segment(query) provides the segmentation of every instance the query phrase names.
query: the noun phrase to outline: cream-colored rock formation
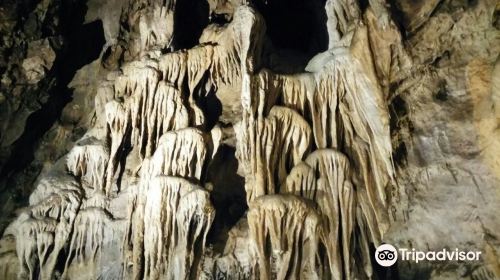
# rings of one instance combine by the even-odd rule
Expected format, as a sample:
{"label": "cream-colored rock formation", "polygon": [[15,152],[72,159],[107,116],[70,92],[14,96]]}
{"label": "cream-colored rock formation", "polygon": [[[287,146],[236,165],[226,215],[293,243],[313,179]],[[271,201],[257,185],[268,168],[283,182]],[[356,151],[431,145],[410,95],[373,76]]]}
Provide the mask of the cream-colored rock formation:
{"label": "cream-colored rock formation", "polygon": [[[281,51],[271,37],[274,27],[265,9],[286,1],[239,1],[231,0],[203,1],[208,24],[200,32],[197,45],[185,49],[179,47],[186,0],[130,0],[120,4],[121,16],[94,15],[106,22],[106,51],[102,51],[90,114],[84,118],[89,128],[65,155],[48,165],[36,181],[27,206],[19,210],[0,240],[0,279],[383,279],[373,260],[374,248],[385,242],[428,249],[465,246],[485,252],[482,262],[470,265],[452,264],[453,268],[399,266],[400,279],[411,279],[421,268],[437,279],[499,279],[500,221],[495,216],[500,207],[498,162],[493,155],[498,149],[498,102],[499,6],[492,1],[475,1],[474,6],[449,11],[439,8],[439,1],[366,1],[342,0],[312,1],[324,18],[325,48],[311,53],[301,71],[279,71],[269,65],[269,53]],[[465,133],[477,133],[477,144],[461,143],[460,113],[429,101],[438,87],[437,98],[459,100],[464,95],[471,95],[468,110],[473,112]],[[53,52],[43,40],[44,53],[27,58],[23,64],[30,83],[37,83],[53,65]],[[243,213],[227,226],[232,207],[220,206],[220,194],[235,193],[241,188]],[[238,166],[233,177],[242,177],[242,186],[232,185],[233,178],[214,176],[231,169],[217,158],[227,149],[233,149]],[[470,51],[462,54],[448,50],[447,44]],[[468,226],[460,217],[475,221],[472,229],[456,232]],[[403,20],[397,23],[393,7],[399,10]],[[454,195],[453,185],[468,195]],[[483,35],[473,32],[476,19]],[[451,10],[454,1],[440,1]],[[96,4],[108,9],[115,3]],[[463,34],[480,37],[472,41]],[[474,55],[475,48],[488,49]],[[467,206],[461,210],[455,199]]]}

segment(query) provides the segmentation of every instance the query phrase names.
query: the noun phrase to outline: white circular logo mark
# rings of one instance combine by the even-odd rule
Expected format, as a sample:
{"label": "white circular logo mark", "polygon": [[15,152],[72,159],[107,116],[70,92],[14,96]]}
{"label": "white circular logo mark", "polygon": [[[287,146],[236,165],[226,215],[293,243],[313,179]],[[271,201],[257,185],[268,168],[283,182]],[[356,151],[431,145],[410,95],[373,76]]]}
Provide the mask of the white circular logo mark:
{"label": "white circular logo mark", "polygon": [[389,244],[384,244],[379,246],[376,250],[375,255],[375,259],[379,265],[386,267],[389,267],[396,263],[398,257],[396,248]]}

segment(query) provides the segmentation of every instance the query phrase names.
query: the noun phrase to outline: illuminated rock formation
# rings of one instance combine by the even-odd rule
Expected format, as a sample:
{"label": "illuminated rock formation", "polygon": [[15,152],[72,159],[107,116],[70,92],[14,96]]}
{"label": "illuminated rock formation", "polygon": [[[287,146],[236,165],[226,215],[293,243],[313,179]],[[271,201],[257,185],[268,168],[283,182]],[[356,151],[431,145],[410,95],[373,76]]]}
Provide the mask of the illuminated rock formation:
{"label": "illuminated rock formation", "polygon": [[[498,165],[492,154],[499,149],[491,138],[498,134],[498,80],[490,76],[500,67],[489,65],[498,60],[498,6],[488,1],[462,5],[436,1],[408,4],[403,1],[307,0],[214,0],[202,1],[180,0],[88,0],[82,25],[100,24],[106,41],[99,49],[98,57],[86,62],[84,53],[64,69],[65,29],[57,36],[59,25],[49,19],[59,7],[59,0],[41,1],[22,25],[23,38],[30,38],[36,19],[47,15],[46,25],[39,33],[49,37],[31,42],[27,54],[15,65],[2,66],[1,89],[10,89],[9,106],[15,105],[22,90],[50,90],[49,106],[23,117],[27,131],[19,135],[8,128],[14,117],[0,119],[0,145],[1,192],[6,184],[28,184],[22,191],[32,193],[25,202],[5,198],[8,224],[0,241],[0,279],[382,279],[381,270],[373,261],[373,249],[386,241],[402,247],[483,246],[486,257],[481,263],[462,266],[473,279],[498,279],[498,223],[493,216],[500,207],[494,186],[498,181]],[[462,113],[443,103],[451,100],[473,115],[467,122],[467,133],[478,133],[478,146],[458,140],[464,131],[457,128]],[[32,149],[39,136],[32,175],[20,162],[28,160],[19,151]],[[81,40],[68,36],[72,49],[96,39],[82,31]],[[417,275],[419,269],[400,265],[390,273]],[[74,100],[56,101],[67,87],[74,87]],[[479,25],[483,36],[471,41],[466,37],[479,32],[470,26]],[[448,268],[431,264],[433,277]],[[26,170],[26,181],[15,181],[17,171]],[[449,241],[450,228],[464,230]],[[439,117],[439,125],[434,125],[425,111]],[[16,29],[8,19],[0,31]],[[449,185],[455,186],[468,195],[452,192]],[[18,72],[24,75],[19,80],[8,78]],[[464,208],[454,205],[454,195]],[[13,216],[12,209],[23,205]],[[37,54],[33,46],[43,46]],[[418,227],[425,217],[425,228]],[[429,229],[428,242],[423,237]]]}

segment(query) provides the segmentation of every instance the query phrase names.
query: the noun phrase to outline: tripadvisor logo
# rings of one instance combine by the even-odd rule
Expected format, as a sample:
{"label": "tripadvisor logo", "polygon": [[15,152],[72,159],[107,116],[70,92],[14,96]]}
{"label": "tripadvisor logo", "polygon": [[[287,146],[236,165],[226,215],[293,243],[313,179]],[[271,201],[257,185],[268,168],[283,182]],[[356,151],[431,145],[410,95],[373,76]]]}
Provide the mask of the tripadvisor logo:
{"label": "tripadvisor logo", "polygon": [[389,267],[396,263],[396,262],[398,258],[398,253],[396,249],[392,245],[388,244],[383,244],[378,247],[375,253],[375,258],[378,264],[385,267]]}
{"label": "tripadvisor logo", "polygon": [[401,248],[398,250],[393,246],[389,244],[383,244],[378,247],[375,253],[375,259],[378,264],[385,267],[389,267],[395,264],[398,259],[398,254],[401,261],[412,261],[416,263],[426,260],[427,261],[477,261],[480,259],[481,251],[461,251],[457,249],[451,250],[443,249],[439,251],[419,251],[415,249],[411,249]]}

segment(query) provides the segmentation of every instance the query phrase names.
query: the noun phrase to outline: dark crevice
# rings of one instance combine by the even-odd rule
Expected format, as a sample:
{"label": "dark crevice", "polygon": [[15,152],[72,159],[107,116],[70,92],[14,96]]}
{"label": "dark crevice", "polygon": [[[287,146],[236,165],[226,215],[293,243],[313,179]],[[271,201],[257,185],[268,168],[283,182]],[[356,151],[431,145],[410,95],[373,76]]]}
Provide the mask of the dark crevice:
{"label": "dark crevice", "polygon": [[392,1],[389,1],[388,10],[389,8],[389,14],[395,24],[400,31],[403,40],[406,40],[408,35],[406,31],[407,26],[405,21],[405,17],[404,13],[400,10],[394,0],[390,0]]}
{"label": "dark crevice", "polygon": [[276,47],[284,49],[290,49],[306,53],[315,53],[326,50],[328,42],[326,27],[326,15],[322,1],[286,0],[275,0],[271,1],[255,1],[256,7],[263,16],[266,22],[267,28],[267,35]]}
{"label": "dark crevice", "polygon": [[408,117],[408,110],[407,105],[405,101],[401,96],[397,95],[393,99],[389,106],[390,120],[390,128],[393,148],[392,156],[394,163],[399,166],[404,165],[407,161],[407,155],[408,153],[404,138],[402,136],[403,131],[406,131],[410,129],[410,123]]}
{"label": "dark crevice", "polygon": [[208,25],[208,21],[209,9],[207,1],[187,0],[183,0],[181,1],[177,1],[176,4],[174,19],[174,37],[173,41],[174,49],[186,49],[191,48],[197,45],[204,28]]}
{"label": "dark crevice", "polygon": [[[205,131],[210,131],[217,123],[222,114],[223,106],[222,108],[222,103],[216,95],[216,89],[207,85],[209,85],[209,77],[210,73],[208,71],[204,73],[202,78],[198,84],[193,91],[192,95],[200,109],[203,111],[205,118]],[[184,92],[190,92],[186,82],[186,87]]]}
{"label": "dark crevice", "polygon": [[222,26],[229,23],[230,21],[230,16],[226,14],[212,14],[211,16],[210,23]]}
{"label": "dark crevice", "polygon": [[359,0],[358,3],[359,3],[359,7],[361,12],[361,14],[365,14],[364,13],[367,9],[369,6],[369,0]]}
{"label": "dark crevice", "polygon": [[435,99],[439,101],[444,102],[448,101],[449,97],[447,88],[446,87],[446,82],[442,81],[439,85],[439,88],[437,92],[434,96]]}
{"label": "dark crevice", "polygon": [[396,146],[392,154],[393,160],[395,164],[400,166],[406,163],[407,161],[407,156],[408,152],[406,146],[407,145],[403,142],[400,142],[399,145]]}
{"label": "dark crevice", "polygon": [[277,72],[284,73],[303,72],[310,59],[315,55],[327,49],[328,45],[328,35],[326,25],[327,18],[324,6],[324,1],[320,0],[307,1],[299,0],[278,0],[268,1],[258,0],[253,2],[257,10],[261,13],[265,20],[266,24],[266,42],[264,48],[264,62],[265,66]]}
{"label": "dark crevice", "polygon": [[[116,184],[117,188],[116,192],[118,193],[122,190],[122,186],[124,177],[126,162],[128,156],[133,149],[133,146],[131,142],[131,130],[132,130],[130,126],[128,126],[124,134],[121,145],[119,147],[115,158],[109,160],[117,161],[113,163],[116,169],[118,170],[114,170],[113,174],[117,173]],[[111,143],[111,139],[108,139],[107,143]],[[108,137],[110,138],[111,133],[107,133]],[[118,163],[118,166],[115,164]],[[110,129],[109,127],[108,125],[108,129]]]}
{"label": "dark crevice", "polygon": [[[42,163],[36,161],[34,155],[38,145],[43,137],[60,117],[63,109],[72,99],[72,91],[68,86],[78,69],[98,58],[105,41],[103,27],[100,21],[83,24],[86,11],[86,1],[64,1],[58,8],[58,14],[54,12],[54,16],[58,16],[59,26],[58,32],[62,43],[55,48],[57,56],[51,69],[43,80],[38,83],[37,87],[27,87],[25,96],[33,96],[33,98],[29,97],[24,100],[25,106],[33,106],[34,112],[27,118],[23,128],[23,132],[12,145],[10,152],[0,172],[0,191],[12,194],[16,204],[26,205],[30,194],[34,186],[34,182],[43,167]],[[4,213],[4,217],[8,217],[14,213]],[[6,194],[2,200],[10,196]],[[1,230],[4,225],[0,225]]]}
{"label": "dark crevice", "polygon": [[72,91],[67,86],[73,78],[78,69],[98,58],[105,40],[101,21],[96,21],[77,28],[78,32],[69,37],[67,42],[66,53],[57,57],[53,69],[47,76],[57,78],[54,88],[49,86],[41,89],[49,91],[49,97],[46,103],[42,104],[42,108],[30,115],[27,120],[23,134],[16,141],[13,145],[13,150],[2,171],[0,176],[4,178],[22,170],[34,159],[34,151],[36,142],[50,129],[60,116],[65,105],[71,101]]}
{"label": "dark crevice", "polygon": [[218,150],[208,168],[208,172],[207,181],[211,183],[213,187],[211,194],[212,202],[216,210],[216,215],[208,236],[208,242],[215,245],[215,250],[224,248],[217,248],[217,244],[225,244],[227,239],[227,231],[231,228],[241,219],[248,207],[246,201],[246,193],[244,187],[244,178],[237,174],[238,162],[235,156],[235,148],[224,144]]}
{"label": "dark crevice", "polygon": [[199,100],[199,105],[205,114],[206,120],[206,126],[207,130],[211,130],[214,127],[222,113],[222,104],[220,100],[216,97],[215,91],[210,91],[205,97]]}

